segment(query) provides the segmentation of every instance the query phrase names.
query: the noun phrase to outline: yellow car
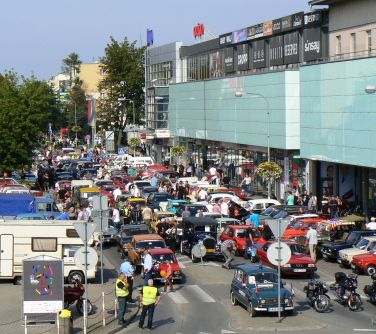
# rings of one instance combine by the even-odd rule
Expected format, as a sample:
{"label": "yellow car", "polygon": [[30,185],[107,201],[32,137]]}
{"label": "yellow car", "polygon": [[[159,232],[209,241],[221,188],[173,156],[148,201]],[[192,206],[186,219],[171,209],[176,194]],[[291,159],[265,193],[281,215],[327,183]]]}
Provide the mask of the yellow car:
{"label": "yellow car", "polygon": [[135,207],[138,205],[142,208],[143,207],[146,205],[146,200],[143,198],[139,197],[135,197],[133,198],[129,198],[126,200],[126,204],[127,206],[130,205],[134,208]]}
{"label": "yellow car", "polygon": [[80,188],[79,191],[79,203],[82,205],[84,205],[86,201],[86,203],[92,204],[92,200],[93,196],[99,196],[100,194],[100,189],[96,187],[92,187],[88,188],[86,187],[84,188]]}
{"label": "yellow car", "polygon": [[175,219],[175,214],[172,212],[164,211],[160,211],[162,212],[155,212],[154,215],[153,219],[150,226],[152,230],[157,232],[157,226],[163,219],[167,219],[169,221],[174,221]]}

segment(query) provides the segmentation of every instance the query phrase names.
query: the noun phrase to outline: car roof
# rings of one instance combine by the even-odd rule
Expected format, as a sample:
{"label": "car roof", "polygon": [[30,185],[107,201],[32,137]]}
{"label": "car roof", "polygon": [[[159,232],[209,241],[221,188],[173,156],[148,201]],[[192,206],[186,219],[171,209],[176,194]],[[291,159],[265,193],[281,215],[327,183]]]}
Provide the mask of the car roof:
{"label": "car roof", "polygon": [[245,264],[237,266],[237,268],[243,270],[248,275],[260,273],[266,273],[264,272],[271,273],[276,273],[276,270],[273,269],[262,265],[250,264]]}
{"label": "car roof", "polygon": [[168,211],[159,211],[155,213],[157,216],[161,215],[165,215],[170,214],[171,215],[175,215],[175,213]]}
{"label": "car roof", "polygon": [[207,217],[184,217],[183,220],[183,224],[186,223],[188,223],[194,225],[208,225],[206,226],[216,225],[217,223],[217,222],[214,218],[205,216]]}
{"label": "car roof", "polygon": [[147,241],[151,240],[158,241],[162,241],[164,240],[160,235],[156,234],[146,234],[142,235],[137,235],[133,237],[136,242],[141,241]]}
{"label": "car roof", "polygon": [[149,251],[150,255],[169,254],[174,254],[174,253],[171,249],[167,248],[157,248],[155,249],[150,249]]}
{"label": "car roof", "polygon": [[121,229],[123,230],[134,229],[148,229],[148,226],[145,224],[131,224],[127,225],[123,225]]}

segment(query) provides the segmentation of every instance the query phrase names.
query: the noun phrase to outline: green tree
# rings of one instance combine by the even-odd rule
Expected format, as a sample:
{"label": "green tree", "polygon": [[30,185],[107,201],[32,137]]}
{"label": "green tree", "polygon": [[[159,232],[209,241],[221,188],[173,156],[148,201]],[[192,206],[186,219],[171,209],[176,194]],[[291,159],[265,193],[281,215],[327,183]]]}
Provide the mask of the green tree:
{"label": "green tree", "polygon": [[145,49],[136,47],[136,41],[130,43],[126,38],[121,42],[116,41],[112,36],[110,42],[105,49],[105,56],[101,58],[102,68],[105,74],[104,78],[99,84],[99,88],[102,97],[97,101],[97,109],[98,117],[97,122],[105,128],[114,130],[116,147],[126,142],[123,139],[123,133],[127,124],[133,123],[133,100],[135,108],[135,118],[136,124],[141,124],[144,102],[144,64],[143,62]]}
{"label": "green tree", "polygon": [[70,77],[70,85],[72,85],[74,80],[78,75],[80,72],[80,66],[82,62],[79,58],[78,54],[74,52],[71,52],[67,57],[63,59],[62,71],[64,74],[68,74]]}
{"label": "green tree", "polygon": [[15,72],[7,72],[0,75],[0,170],[9,171],[17,169],[30,164],[33,150],[40,147],[43,136],[47,134],[48,128],[48,123],[52,123],[53,128],[58,121],[59,114],[54,93],[51,87],[44,81],[38,81],[34,77],[30,78],[19,77]]}

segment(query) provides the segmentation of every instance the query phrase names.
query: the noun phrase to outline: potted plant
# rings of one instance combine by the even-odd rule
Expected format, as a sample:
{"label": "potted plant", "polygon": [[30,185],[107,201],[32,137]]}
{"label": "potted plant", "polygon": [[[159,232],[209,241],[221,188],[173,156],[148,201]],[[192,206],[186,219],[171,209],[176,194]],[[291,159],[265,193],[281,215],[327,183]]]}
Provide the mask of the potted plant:
{"label": "potted plant", "polygon": [[270,195],[271,190],[270,187],[272,182],[275,180],[279,179],[283,172],[281,166],[274,162],[262,162],[256,169],[256,174],[260,175],[263,179],[268,185],[268,198],[270,198],[271,193]]}
{"label": "potted plant", "polygon": [[133,137],[129,139],[128,142],[129,147],[133,148],[134,152],[134,157],[135,155],[135,151],[136,147],[139,147],[141,143],[141,141],[139,137]]}

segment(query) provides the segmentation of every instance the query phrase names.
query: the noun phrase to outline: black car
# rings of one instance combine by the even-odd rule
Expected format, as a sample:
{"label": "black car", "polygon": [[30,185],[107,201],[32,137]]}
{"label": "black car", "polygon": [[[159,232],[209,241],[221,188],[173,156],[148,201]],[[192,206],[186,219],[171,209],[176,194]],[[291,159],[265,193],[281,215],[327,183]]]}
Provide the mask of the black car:
{"label": "black car", "polygon": [[149,196],[153,193],[158,193],[158,187],[150,186],[146,186],[148,187],[144,187],[141,192],[141,197],[146,198],[144,199],[148,199]]}
{"label": "black car", "polygon": [[376,235],[376,231],[366,230],[362,231],[351,231],[348,235],[345,240],[341,241],[337,241],[329,243],[325,243],[319,246],[319,251],[322,255],[324,259],[328,261],[332,260],[336,261],[339,251],[344,249],[353,247],[363,237]]}
{"label": "black car", "polygon": [[160,208],[160,203],[162,202],[166,202],[170,199],[174,199],[174,196],[169,193],[152,193],[148,196],[147,201],[147,203],[150,208],[154,210],[155,209],[159,210]]}
{"label": "black car", "polygon": [[117,239],[117,242],[118,250],[121,254],[121,257],[124,258],[128,253],[128,249],[124,246],[130,243],[134,235],[149,234],[150,232],[148,226],[144,224],[131,224],[127,225],[123,225],[120,229]]}
{"label": "black car", "polygon": [[183,219],[181,226],[181,235],[179,236],[180,248],[180,252],[183,254],[190,254],[191,256],[192,262],[198,262],[200,259],[195,256],[192,252],[192,248],[196,245],[201,243],[205,246],[206,250],[206,254],[202,259],[218,259],[223,260],[223,256],[217,243],[217,221],[210,217],[188,217]]}

